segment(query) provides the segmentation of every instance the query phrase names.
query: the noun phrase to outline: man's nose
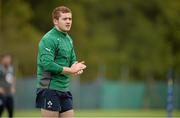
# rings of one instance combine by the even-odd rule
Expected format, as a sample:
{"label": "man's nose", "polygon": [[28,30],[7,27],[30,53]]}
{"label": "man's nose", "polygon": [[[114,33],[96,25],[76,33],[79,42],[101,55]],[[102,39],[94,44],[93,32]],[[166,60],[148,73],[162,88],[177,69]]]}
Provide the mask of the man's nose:
{"label": "man's nose", "polygon": [[71,21],[71,19],[67,19],[67,23],[70,23]]}

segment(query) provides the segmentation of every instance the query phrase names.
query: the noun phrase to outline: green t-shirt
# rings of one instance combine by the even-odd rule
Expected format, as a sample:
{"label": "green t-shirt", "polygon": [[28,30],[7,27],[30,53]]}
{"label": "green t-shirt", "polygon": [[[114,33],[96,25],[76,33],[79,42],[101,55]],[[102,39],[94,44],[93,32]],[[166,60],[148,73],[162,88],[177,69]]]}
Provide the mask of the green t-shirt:
{"label": "green t-shirt", "polygon": [[76,59],[76,56],[74,51],[73,44],[72,40],[68,34],[64,32],[58,31],[55,27],[45,34],[39,43],[39,47],[37,61],[37,68],[38,88],[47,88],[60,91],[66,91],[70,90],[68,89],[70,82],[70,77],[69,75],[61,74],[62,70],[63,72],[63,67],[71,67],[72,64],[75,63]]}

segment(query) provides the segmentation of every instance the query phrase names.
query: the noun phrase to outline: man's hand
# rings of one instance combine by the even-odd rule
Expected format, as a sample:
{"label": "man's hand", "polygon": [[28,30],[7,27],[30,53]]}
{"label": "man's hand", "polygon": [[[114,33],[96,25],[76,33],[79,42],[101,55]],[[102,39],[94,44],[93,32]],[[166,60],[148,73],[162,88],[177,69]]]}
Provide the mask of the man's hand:
{"label": "man's hand", "polygon": [[16,91],[15,87],[12,87],[11,89],[11,93],[14,95]]}
{"label": "man's hand", "polygon": [[5,94],[5,93],[4,89],[0,87],[0,93],[1,95]]}
{"label": "man's hand", "polygon": [[75,75],[79,75],[83,73],[83,70],[81,70],[76,73],[75,74]]}
{"label": "man's hand", "polygon": [[70,67],[63,67],[63,71],[62,74],[72,74],[73,75],[82,74],[84,69],[86,68],[86,64],[85,66],[84,61],[80,61],[82,62],[76,62]]}
{"label": "man's hand", "polygon": [[86,62],[82,61],[80,62],[75,62],[71,67],[72,73],[75,74],[82,74],[84,69],[86,68],[86,65],[84,63]]}

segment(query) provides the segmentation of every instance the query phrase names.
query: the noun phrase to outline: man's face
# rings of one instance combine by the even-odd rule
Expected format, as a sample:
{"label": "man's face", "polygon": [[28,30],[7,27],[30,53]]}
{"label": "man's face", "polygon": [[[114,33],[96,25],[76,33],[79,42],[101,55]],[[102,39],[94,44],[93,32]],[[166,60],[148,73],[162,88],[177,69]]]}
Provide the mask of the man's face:
{"label": "man's face", "polygon": [[11,65],[12,60],[10,56],[5,56],[2,60],[2,64],[5,66]]}
{"label": "man's face", "polygon": [[71,29],[72,19],[72,14],[70,13],[60,13],[60,16],[58,20],[56,19],[54,19],[54,22],[55,26],[56,26],[62,31],[66,32],[70,30]]}

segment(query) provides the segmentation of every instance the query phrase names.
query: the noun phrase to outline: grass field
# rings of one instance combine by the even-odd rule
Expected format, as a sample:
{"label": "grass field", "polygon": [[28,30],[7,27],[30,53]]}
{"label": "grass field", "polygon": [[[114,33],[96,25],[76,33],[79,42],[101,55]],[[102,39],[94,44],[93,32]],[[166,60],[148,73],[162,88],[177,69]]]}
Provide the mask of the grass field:
{"label": "grass field", "polygon": [[[163,118],[167,117],[166,111],[162,110],[76,110],[75,112],[75,116],[78,117],[94,117],[92,118],[99,117],[124,117],[128,118],[126,117],[132,118],[137,117],[135,118],[142,117],[146,117],[150,118],[153,117],[151,118],[158,117],[165,117]],[[20,110],[15,112],[15,117],[40,117],[40,112],[37,110]],[[173,115],[174,117],[178,117],[180,118],[180,111],[174,111]],[[6,113],[2,116],[6,117],[7,115]]]}

